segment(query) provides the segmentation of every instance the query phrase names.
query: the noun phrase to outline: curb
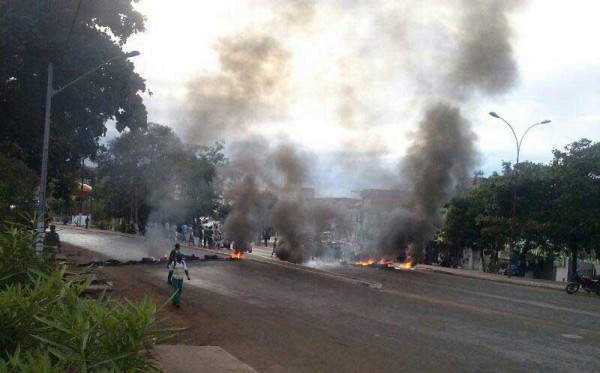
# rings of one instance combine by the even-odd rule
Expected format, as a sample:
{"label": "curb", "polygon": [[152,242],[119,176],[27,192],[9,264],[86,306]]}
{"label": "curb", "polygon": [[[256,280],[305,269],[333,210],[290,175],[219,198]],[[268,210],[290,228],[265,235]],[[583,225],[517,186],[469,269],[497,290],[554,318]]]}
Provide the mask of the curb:
{"label": "curb", "polygon": [[565,285],[562,283],[543,283],[512,279],[506,278],[482,276],[475,273],[471,274],[467,272],[460,272],[449,270],[443,270],[437,269],[432,266],[425,266],[420,264],[415,266],[415,269],[422,271],[426,271],[454,276],[471,278],[476,279],[487,281],[525,286],[564,291]]}

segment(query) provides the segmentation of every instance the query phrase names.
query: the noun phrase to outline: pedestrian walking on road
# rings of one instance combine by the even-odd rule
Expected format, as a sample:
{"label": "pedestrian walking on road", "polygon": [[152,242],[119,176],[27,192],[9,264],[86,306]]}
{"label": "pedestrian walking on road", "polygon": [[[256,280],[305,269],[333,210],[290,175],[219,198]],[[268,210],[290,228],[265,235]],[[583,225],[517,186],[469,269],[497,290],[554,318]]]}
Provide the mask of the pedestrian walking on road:
{"label": "pedestrian walking on road", "polygon": [[170,234],[170,226],[169,222],[166,222],[164,225],[164,238],[167,239],[169,238]]}
{"label": "pedestrian walking on road", "polygon": [[195,237],[194,228],[191,224],[188,229],[188,237],[187,241],[188,245],[194,246],[195,241]]}
{"label": "pedestrian walking on road", "polygon": [[272,248],[271,258],[275,253],[275,252],[277,244],[277,237],[275,237],[274,240]]}
{"label": "pedestrian walking on road", "polygon": [[168,266],[177,259],[176,258],[176,257],[179,253],[180,255],[180,244],[176,243],[171,251],[169,255],[168,262]]}
{"label": "pedestrian walking on road", "polygon": [[183,259],[183,254],[179,252],[176,256],[176,260],[169,265],[169,269],[168,282],[172,285],[174,293],[172,304],[178,307],[180,306],[180,297],[182,292],[184,275],[185,274],[188,280],[191,280],[186,263]]}
{"label": "pedestrian walking on road", "polygon": [[89,223],[89,216],[86,216],[85,223],[85,229],[88,229]]}
{"label": "pedestrian walking on road", "polygon": [[188,225],[184,223],[181,228],[182,233],[183,237],[183,240],[186,244],[189,240],[189,230]]}
{"label": "pedestrian walking on road", "polygon": [[212,225],[207,231],[208,235],[207,239],[207,243],[209,248],[213,248],[213,235],[214,231]]}
{"label": "pedestrian walking on road", "polygon": [[175,241],[173,242],[177,242],[178,228],[176,224],[174,223],[171,227],[171,235],[172,233],[171,239]]}
{"label": "pedestrian walking on road", "polygon": [[203,246],[206,247],[207,245],[208,239],[209,233],[208,235],[208,230],[209,230],[207,226],[203,228]]}

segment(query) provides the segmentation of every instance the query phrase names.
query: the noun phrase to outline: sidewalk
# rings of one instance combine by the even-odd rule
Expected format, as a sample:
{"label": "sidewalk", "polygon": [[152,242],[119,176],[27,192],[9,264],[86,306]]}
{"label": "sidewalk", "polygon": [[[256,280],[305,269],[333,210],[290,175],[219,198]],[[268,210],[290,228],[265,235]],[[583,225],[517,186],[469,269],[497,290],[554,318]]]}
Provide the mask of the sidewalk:
{"label": "sidewalk", "polygon": [[514,277],[509,278],[506,276],[498,274],[487,273],[475,270],[468,270],[419,264],[414,267],[417,270],[428,271],[438,273],[484,280],[518,285],[565,291],[566,283],[545,280],[524,278],[520,277]]}
{"label": "sidewalk", "polygon": [[256,370],[245,364],[218,346],[201,346],[179,345],[156,345],[153,350],[160,356],[160,365],[165,373],[201,373],[205,372],[218,373],[257,373]]}

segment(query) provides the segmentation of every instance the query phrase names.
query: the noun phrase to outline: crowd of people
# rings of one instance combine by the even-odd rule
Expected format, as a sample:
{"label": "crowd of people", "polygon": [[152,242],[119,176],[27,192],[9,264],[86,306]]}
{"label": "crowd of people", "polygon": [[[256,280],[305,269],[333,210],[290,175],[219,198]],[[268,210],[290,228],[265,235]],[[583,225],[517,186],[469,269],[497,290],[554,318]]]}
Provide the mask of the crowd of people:
{"label": "crowd of people", "polygon": [[208,247],[213,249],[230,248],[230,242],[221,231],[215,222],[205,224],[199,223],[187,223],[179,224],[167,222],[163,223],[149,223],[147,227],[147,235],[154,237],[161,237],[167,241],[184,243],[193,246],[199,246]]}

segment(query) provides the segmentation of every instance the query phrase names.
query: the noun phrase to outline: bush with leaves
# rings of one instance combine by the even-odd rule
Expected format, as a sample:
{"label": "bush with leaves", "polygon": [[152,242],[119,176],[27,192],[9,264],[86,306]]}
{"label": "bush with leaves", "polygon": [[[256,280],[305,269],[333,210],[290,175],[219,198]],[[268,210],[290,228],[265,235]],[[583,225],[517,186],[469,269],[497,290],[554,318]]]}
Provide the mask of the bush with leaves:
{"label": "bush with leaves", "polygon": [[[158,329],[157,306],[145,299],[138,303],[133,303],[127,300],[111,300],[101,296],[96,299],[82,298],[81,294],[90,283],[78,284],[64,281],[65,267],[46,273],[26,267],[24,276],[11,276],[12,281],[0,287],[0,372],[127,372],[156,370],[143,353],[155,344],[169,337],[176,329]],[[7,268],[9,263],[2,261],[8,258],[11,262],[16,256],[9,256],[9,248],[18,248],[22,245],[31,251],[36,236],[24,230],[14,228],[9,231],[11,239],[0,243],[10,242],[14,245],[2,246],[5,254],[0,257],[0,268]],[[48,270],[43,265],[37,269]]]}
{"label": "bush with leaves", "polygon": [[47,257],[38,255],[34,247],[37,237],[37,232],[14,226],[3,229],[0,233],[0,290],[10,284],[27,282],[29,274],[33,272],[49,272],[53,266]]}

